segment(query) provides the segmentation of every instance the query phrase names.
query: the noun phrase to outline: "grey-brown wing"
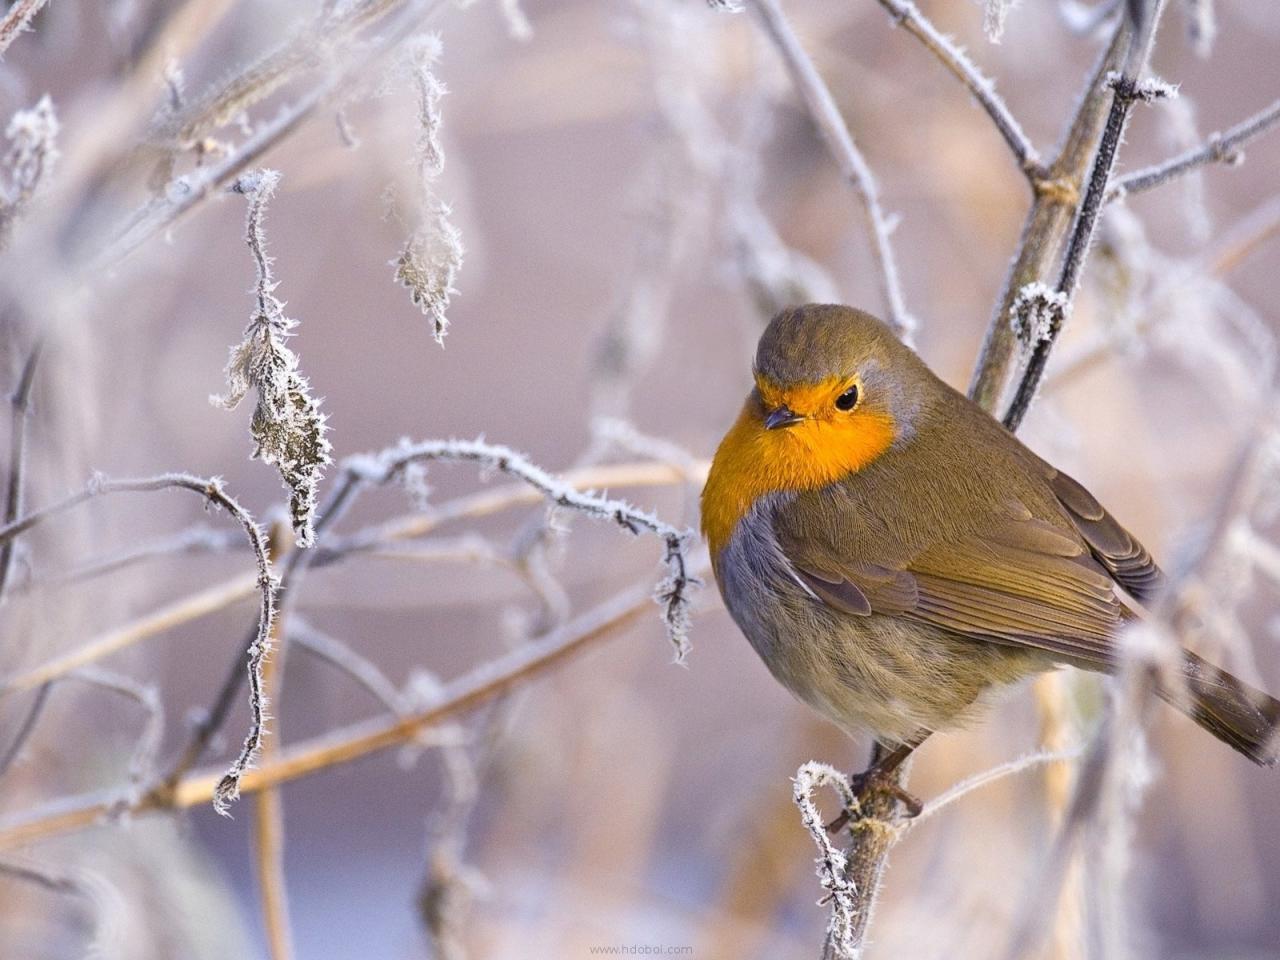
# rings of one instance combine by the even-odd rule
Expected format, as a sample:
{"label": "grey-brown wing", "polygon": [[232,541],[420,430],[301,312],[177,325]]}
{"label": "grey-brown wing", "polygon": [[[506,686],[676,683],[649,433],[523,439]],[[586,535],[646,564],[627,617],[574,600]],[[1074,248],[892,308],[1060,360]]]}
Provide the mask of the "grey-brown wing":
{"label": "grey-brown wing", "polygon": [[976,520],[973,530],[896,557],[876,557],[887,562],[872,564],[839,554],[829,546],[830,540],[799,536],[783,522],[775,524],[780,546],[801,579],[817,598],[835,610],[854,616],[877,614],[902,616],[983,641],[1032,647],[1061,658],[1102,668],[1113,662],[1112,635],[1126,613],[1114,593],[1112,580],[1078,538],[1022,510]]}
{"label": "grey-brown wing", "polygon": [[1144,546],[1111,516],[1083,486],[1069,476],[1046,465],[1047,477],[1050,488],[1096,559],[1124,589],[1140,601],[1149,599],[1164,585],[1164,575]]}

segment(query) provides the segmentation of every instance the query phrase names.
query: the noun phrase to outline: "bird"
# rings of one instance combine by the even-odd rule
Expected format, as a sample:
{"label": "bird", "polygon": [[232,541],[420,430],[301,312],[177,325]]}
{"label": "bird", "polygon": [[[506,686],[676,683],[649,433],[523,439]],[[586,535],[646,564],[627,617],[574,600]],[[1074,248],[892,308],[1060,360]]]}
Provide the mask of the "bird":
{"label": "bird", "polygon": [[[852,780],[859,791],[878,785],[900,799],[911,816],[921,805],[890,776],[930,734],[967,725],[980,714],[990,691],[1062,665],[1109,674],[1120,669],[1119,631],[1144,617],[1168,580],[1147,549],[1078,482],[1046,462],[973,401],[944,382],[878,318],[843,305],[810,304],[783,310],[771,320],[757,344],[750,395],[714,455],[701,498],[701,524],[717,585],[729,614],[778,682],[849,734],[872,733],[878,746],[869,769]],[[1181,681],[1157,681],[1156,693],[1213,735],[1259,765],[1276,764],[1280,702],[1184,648],[1179,654]]]}

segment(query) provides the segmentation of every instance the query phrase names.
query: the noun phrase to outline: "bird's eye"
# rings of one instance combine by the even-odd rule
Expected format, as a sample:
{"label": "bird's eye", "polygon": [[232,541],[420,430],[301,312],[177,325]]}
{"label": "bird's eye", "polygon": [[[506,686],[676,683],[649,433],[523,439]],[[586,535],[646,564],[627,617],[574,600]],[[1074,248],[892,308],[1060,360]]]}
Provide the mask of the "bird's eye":
{"label": "bird's eye", "polygon": [[850,387],[835,399],[835,406],[838,410],[845,411],[851,411],[856,405],[859,398],[859,391],[857,385]]}

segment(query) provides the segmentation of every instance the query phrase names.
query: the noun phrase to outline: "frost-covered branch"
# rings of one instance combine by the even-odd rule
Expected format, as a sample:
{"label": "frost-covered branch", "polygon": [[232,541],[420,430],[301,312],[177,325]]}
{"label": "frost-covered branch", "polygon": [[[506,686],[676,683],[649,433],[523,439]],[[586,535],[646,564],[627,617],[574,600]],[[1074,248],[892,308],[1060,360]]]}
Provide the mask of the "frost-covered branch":
{"label": "frost-covered branch", "polygon": [[1138,170],[1115,179],[1107,193],[1108,201],[1158,187],[1190,172],[1213,163],[1236,165],[1244,160],[1240,148],[1246,143],[1274,129],[1280,122],[1280,99],[1261,111],[1227,130],[1209,135],[1204,144],[1155,165]]}
{"label": "frost-covered branch", "polygon": [[1110,98],[1104,84],[1107,74],[1122,67],[1128,45],[1128,21],[1121,17],[1107,49],[1085,81],[1083,91],[1056,157],[1048,166],[1049,176],[1036,192],[1022,229],[1022,237],[988,327],[981,354],[975,367],[969,393],[972,399],[994,416],[1000,416],[999,408],[1019,361],[1021,345],[1010,322],[1013,304],[1027,284],[1048,282],[1070,234],[1080,197],[1080,190],[1093,161],[1097,142],[1108,115]]}
{"label": "frost-covered branch", "polygon": [[4,132],[10,144],[0,163],[0,247],[7,246],[15,224],[48,177],[59,156],[57,145],[59,123],[51,98],[46,94],[32,108],[16,111]]}
{"label": "frost-covered branch", "polygon": [[[920,41],[939,61],[945,68],[963,84],[992,121],[1012,153],[1019,167],[1034,185],[1046,175],[1037,151],[1003,99],[997,94],[994,84],[952,39],[939,31],[911,0],[879,0],[892,18]],[[1008,0],[988,0],[987,14],[988,32],[1002,30],[1004,18],[1007,13]],[[993,15],[992,7],[998,7],[998,14]]]}
{"label": "frost-covered branch", "polygon": [[[545,636],[480,665],[444,685],[436,699],[418,706],[409,717],[381,717],[357,723],[295,744],[283,751],[279,758],[246,771],[238,786],[243,793],[253,793],[414,740],[422,731],[505,694],[566,661],[570,657],[635,622],[651,604],[651,593],[632,589],[619,594]],[[0,850],[90,827],[111,811],[114,799],[93,795],[0,819]],[[184,775],[143,797],[128,809],[134,813],[188,808],[208,801],[216,795],[225,775],[206,771]],[[705,573],[705,561],[689,570],[690,577]]]}
{"label": "frost-covered branch", "polygon": [[1067,318],[1104,204],[1111,175],[1131,112],[1136,102],[1148,103],[1175,95],[1175,88],[1155,78],[1142,79],[1151,52],[1156,26],[1164,8],[1164,0],[1154,0],[1146,11],[1131,7],[1129,14],[1139,19],[1130,25],[1132,33],[1121,71],[1107,73],[1103,86],[1112,95],[1107,117],[1095,151],[1083,197],[1080,201],[1052,295],[1047,296],[1034,281],[1021,288],[1011,307],[1010,320],[1016,327],[1019,305],[1036,310],[1051,320],[1035,341],[1003,423],[1011,430],[1016,430],[1030,406],[1047,366],[1048,357]]}
{"label": "frost-covered branch", "polygon": [[[6,524],[14,522],[22,512],[24,499],[27,467],[27,436],[32,391],[42,348],[42,341],[37,341],[28,354],[21,371],[18,385],[11,397],[11,421],[9,475],[5,498],[4,520]],[[11,581],[16,554],[16,540],[8,540],[0,548],[0,601]]]}
{"label": "frost-covered branch", "polygon": [[227,367],[228,393],[210,400],[227,409],[234,409],[252,388],[258,396],[250,428],[255,445],[251,457],[276,466],[289,496],[290,515],[298,545],[305,548],[313,543],[317,490],[323,467],[331,462],[325,415],[319,411],[320,402],[311,395],[308,380],[300,373],[298,357],[287,344],[298,323],[284,314],[284,304],[273,294],[277,286],[266,251],[263,224],[266,207],[278,183],[280,174],[268,169],[241,176],[233,189],[249,198],[246,239],[256,266],[256,308],[244,330],[244,339],[232,348]]}
{"label": "frost-covered branch", "polygon": [[793,781],[793,799],[800,811],[801,820],[820,852],[815,862],[819,884],[826,892],[831,904],[831,915],[828,925],[823,955],[824,960],[857,960],[866,924],[865,919],[859,924],[859,916],[870,918],[870,905],[860,909],[860,892],[849,875],[849,863],[845,853],[837,849],[829,838],[824,819],[812,796],[819,787],[829,786],[839,794],[842,808],[847,810],[857,802],[850,789],[847,777],[827,764],[810,761],[799,768]]}
{"label": "frost-covered branch", "polygon": [[458,291],[454,285],[462,265],[464,253],[460,232],[451,219],[451,208],[437,195],[436,184],[444,169],[445,155],[440,140],[442,117],[440,103],[447,90],[434,74],[433,67],[442,52],[439,38],[432,36],[418,40],[411,50],[411,75],[417,99],[419,133],[416,146],[417,186],[417,224],[401,252],[393,262],[396,280],[409,290],[410,298],[431,321],[434,340],[442,346],[450,324],[446,312],[452,297]]}
{"label": "frost-covered branch", "polygon": [[32,20],[48,2],[48,0],[15,0],[0,20],[0,57],[5,52],[21,33],[27,30]]}
{"label": "frost-covered branch", "polygon": [[[260,597],[258,622],[247,651],[251,698],[251,725],[240,753],[219,783],[213,798],[218,812],[225,812],[227,803],[237,797],[240,778],[256,756],[264,735],[265,706],[262,700],[261,671],[270,647],[270,633],[275,613],[276,582],[267,550],[266,538],[251,514],[226,492],[221,481],[215,478],[201,478],[189,474],[171,473],[143,479],[114,480],[96,475],[84,490],[0,528],[0,545],[57,515],[99,496],[130,492],[153,492],[171,489],[187,490],[199,494],[213,506],[226,510],[243,528],[255,555],[258,568],[256,582]],[[9,680],[4,686],[9,690],[25,688],[21,684]],[[46,676],[37,681],[42,683],[52,678]],[[70,669],[83,665],[77,662]]]}
{"label": "frost-covered branch", "polygon": [[649,532],[661,538],[665,545],[663,561],[668,573],[655,589],[655,598],[663,609],[663,620],[679,663],[687,656],[691,593],[700,582],[689,570],[690,531],[682,531],[623,501],[583,492],[555,477],[510,448],[481,441],[444,440],[403,444],[372,455],[349,458],[343,462],[343,475],[361,484],[383,485],[399,480],[411,465],[437,461],[470,462],[518,478],[539,492],[552,504],[614,523],[631,533]]}
{"label": "frost-covered branch", "polygon": [[879,269],[880,285],[887,309],[887,320],[898,336],[909,339],[916,322],[907,311],[890,239],[891,228],[880,204],[878,189],[873,173],[857,146],[829,90],[792,29],[777,0],[751,0],[767,34],[778,50],[801,96],[821,138],[845,179],[855,190],[866,219],[873,256]]}

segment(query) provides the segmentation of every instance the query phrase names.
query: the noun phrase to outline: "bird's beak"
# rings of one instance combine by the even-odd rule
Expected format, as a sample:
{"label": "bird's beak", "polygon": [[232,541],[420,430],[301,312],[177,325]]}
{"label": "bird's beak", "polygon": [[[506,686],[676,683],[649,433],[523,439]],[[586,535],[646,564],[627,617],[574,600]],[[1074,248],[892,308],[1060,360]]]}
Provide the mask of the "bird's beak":
{"label": "bird's beak", "polygon": [[793,412],[785,404],[767,413],[764,422],[765,428],[770,430],[783,427],[788,427],[802,421],[804,417]]}

